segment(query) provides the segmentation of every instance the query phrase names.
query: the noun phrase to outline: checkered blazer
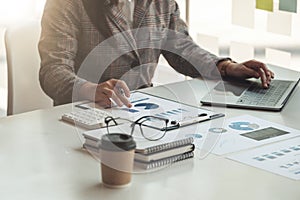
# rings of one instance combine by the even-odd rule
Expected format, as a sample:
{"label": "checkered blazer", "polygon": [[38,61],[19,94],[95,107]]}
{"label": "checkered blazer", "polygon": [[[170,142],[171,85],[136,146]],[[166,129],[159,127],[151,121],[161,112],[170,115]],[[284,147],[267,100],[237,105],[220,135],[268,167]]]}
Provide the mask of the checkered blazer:
{"label": "checkered blazer", "polygon": [[219,58],[196,45],[188,34],[187,27],[181,19],[177,3],[173,0],[135,0],[134,21],[132,27],[127,23],[119,4],[112,0],[47,0],[42,19],[42,30],[39,45],[39,51],[41,59],[40,78],[41,87],[54,101],[56,105],[67,103],[78,100],[77,95],[78,88],[87,81],[98,83],[114,78],[124,80],[131,90],[149,86],[158,62],[159,56],[162,54],[173,68],[180,73],[193,77],[203,76],[213,78],[218,76],[216,65]]}

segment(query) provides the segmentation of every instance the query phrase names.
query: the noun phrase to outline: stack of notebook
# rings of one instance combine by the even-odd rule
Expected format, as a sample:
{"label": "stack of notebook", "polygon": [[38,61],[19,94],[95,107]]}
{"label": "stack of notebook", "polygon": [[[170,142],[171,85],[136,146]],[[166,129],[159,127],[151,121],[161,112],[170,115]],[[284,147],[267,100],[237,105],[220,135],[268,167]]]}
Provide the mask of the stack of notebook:
{"label": "stack of notebook", "polygon": [[[145,169],[149,169],[161,167],[167,165],[183,160],[194,157],[194,150],[195,148],[193,142],[193,137],[179,138],[176,139],[172,138],[167,137],[167,136],[158,141],[147,141],[146,139],[142,140],[140,137],[137,141],[136,139],[137,147],[135,153],[135,166],[139,168]],[[88,131],[83,134],[85,141],[83,146],[91,153],[98,158],[100,149],[99,146],[101,136],[106,133],[101,129],[96,130]]]}
{"label": "stack of notebook", "polygon": [[135,165],[138,167],[145,169],[150,169],[160,167],[174,163],[183,160],[194,157],[194,152],[193,152],[195,148],[193,142],[193,138],[191,137],[192,138],[181,139],[166,143],[150,146],[143,149],[137,148],[135,152]]}

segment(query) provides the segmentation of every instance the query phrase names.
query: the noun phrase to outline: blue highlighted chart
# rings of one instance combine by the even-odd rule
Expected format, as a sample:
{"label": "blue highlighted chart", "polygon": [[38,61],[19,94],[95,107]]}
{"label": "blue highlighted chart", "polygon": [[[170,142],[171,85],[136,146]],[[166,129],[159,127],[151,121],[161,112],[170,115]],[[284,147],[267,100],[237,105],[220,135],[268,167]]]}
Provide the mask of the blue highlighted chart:
{"label": "blue highlighted chart", "polygon": [[135,104],[134,107],[140,108],[144,108],[144,110],[150,110],[159,108],[160,107],[156,104],[152,103],[137,103],[139,104]]}
{"label": "blue highlighted chart", "polygon": [[160,113],[156,114],[157,117],[168,117],[182,115],[183,112],[188,112],[188,111],[184,109],[179,108],[177,109],[170,110]]}
{"label": "blue highlighted chart", "polygon": [[140,98],[142,99],[138,99],[131,101],[132,104],[137,103],[143,101],[149,100],[149,98]]}
{"label": "blue highlighted chart", "polygon": [[122,108],[121,110],[130,112],[131,113],[135,113],[140,111],[134,109],[128,108]]}
{"label": "blue highlighted chart", "polygon": [[236,130],[247,131],[254,130],[259,128],[259,125],[255,124],[256,123],[244,122],[233,122],[228,126],[231,128]]}

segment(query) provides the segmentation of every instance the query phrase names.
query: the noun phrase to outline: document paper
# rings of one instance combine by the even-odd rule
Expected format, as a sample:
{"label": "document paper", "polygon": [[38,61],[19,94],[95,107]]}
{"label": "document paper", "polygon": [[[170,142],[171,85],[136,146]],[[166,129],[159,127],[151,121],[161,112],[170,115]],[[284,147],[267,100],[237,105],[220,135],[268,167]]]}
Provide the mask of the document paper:
{"label": "document paper", "polygon": [[300,180],[300,136],[295,138],[291,139],[272,144],[244,152],[235,154],[236,155],[227,156],[227,158],[258,168],[277,174],[296,180]]}
{"label": "document paper", "polygon": [[248,115],[245,115],[227,119],[222,127],[207,127],[209,136],[220,134],[220,136],[217,142],[212,151],[213,154],[222,155],[261,146],[267,144],[295,137],[300,136],[300,131],[295,129],[290,128],[276,123],[271,122],[258,118]]}

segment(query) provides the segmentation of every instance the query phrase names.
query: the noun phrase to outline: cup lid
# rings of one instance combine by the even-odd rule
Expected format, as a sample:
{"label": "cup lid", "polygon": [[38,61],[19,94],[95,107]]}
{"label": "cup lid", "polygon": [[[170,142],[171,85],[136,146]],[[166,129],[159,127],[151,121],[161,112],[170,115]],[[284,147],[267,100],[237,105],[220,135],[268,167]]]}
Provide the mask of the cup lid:
{"label": "cup lid", "polygon": [[136,143],[131,135],[119,133],[114,133],[110,134],[106,134],[102,136],[101,141],[100,148],[105,150],[114,151],[128,151],[136,148]]}

